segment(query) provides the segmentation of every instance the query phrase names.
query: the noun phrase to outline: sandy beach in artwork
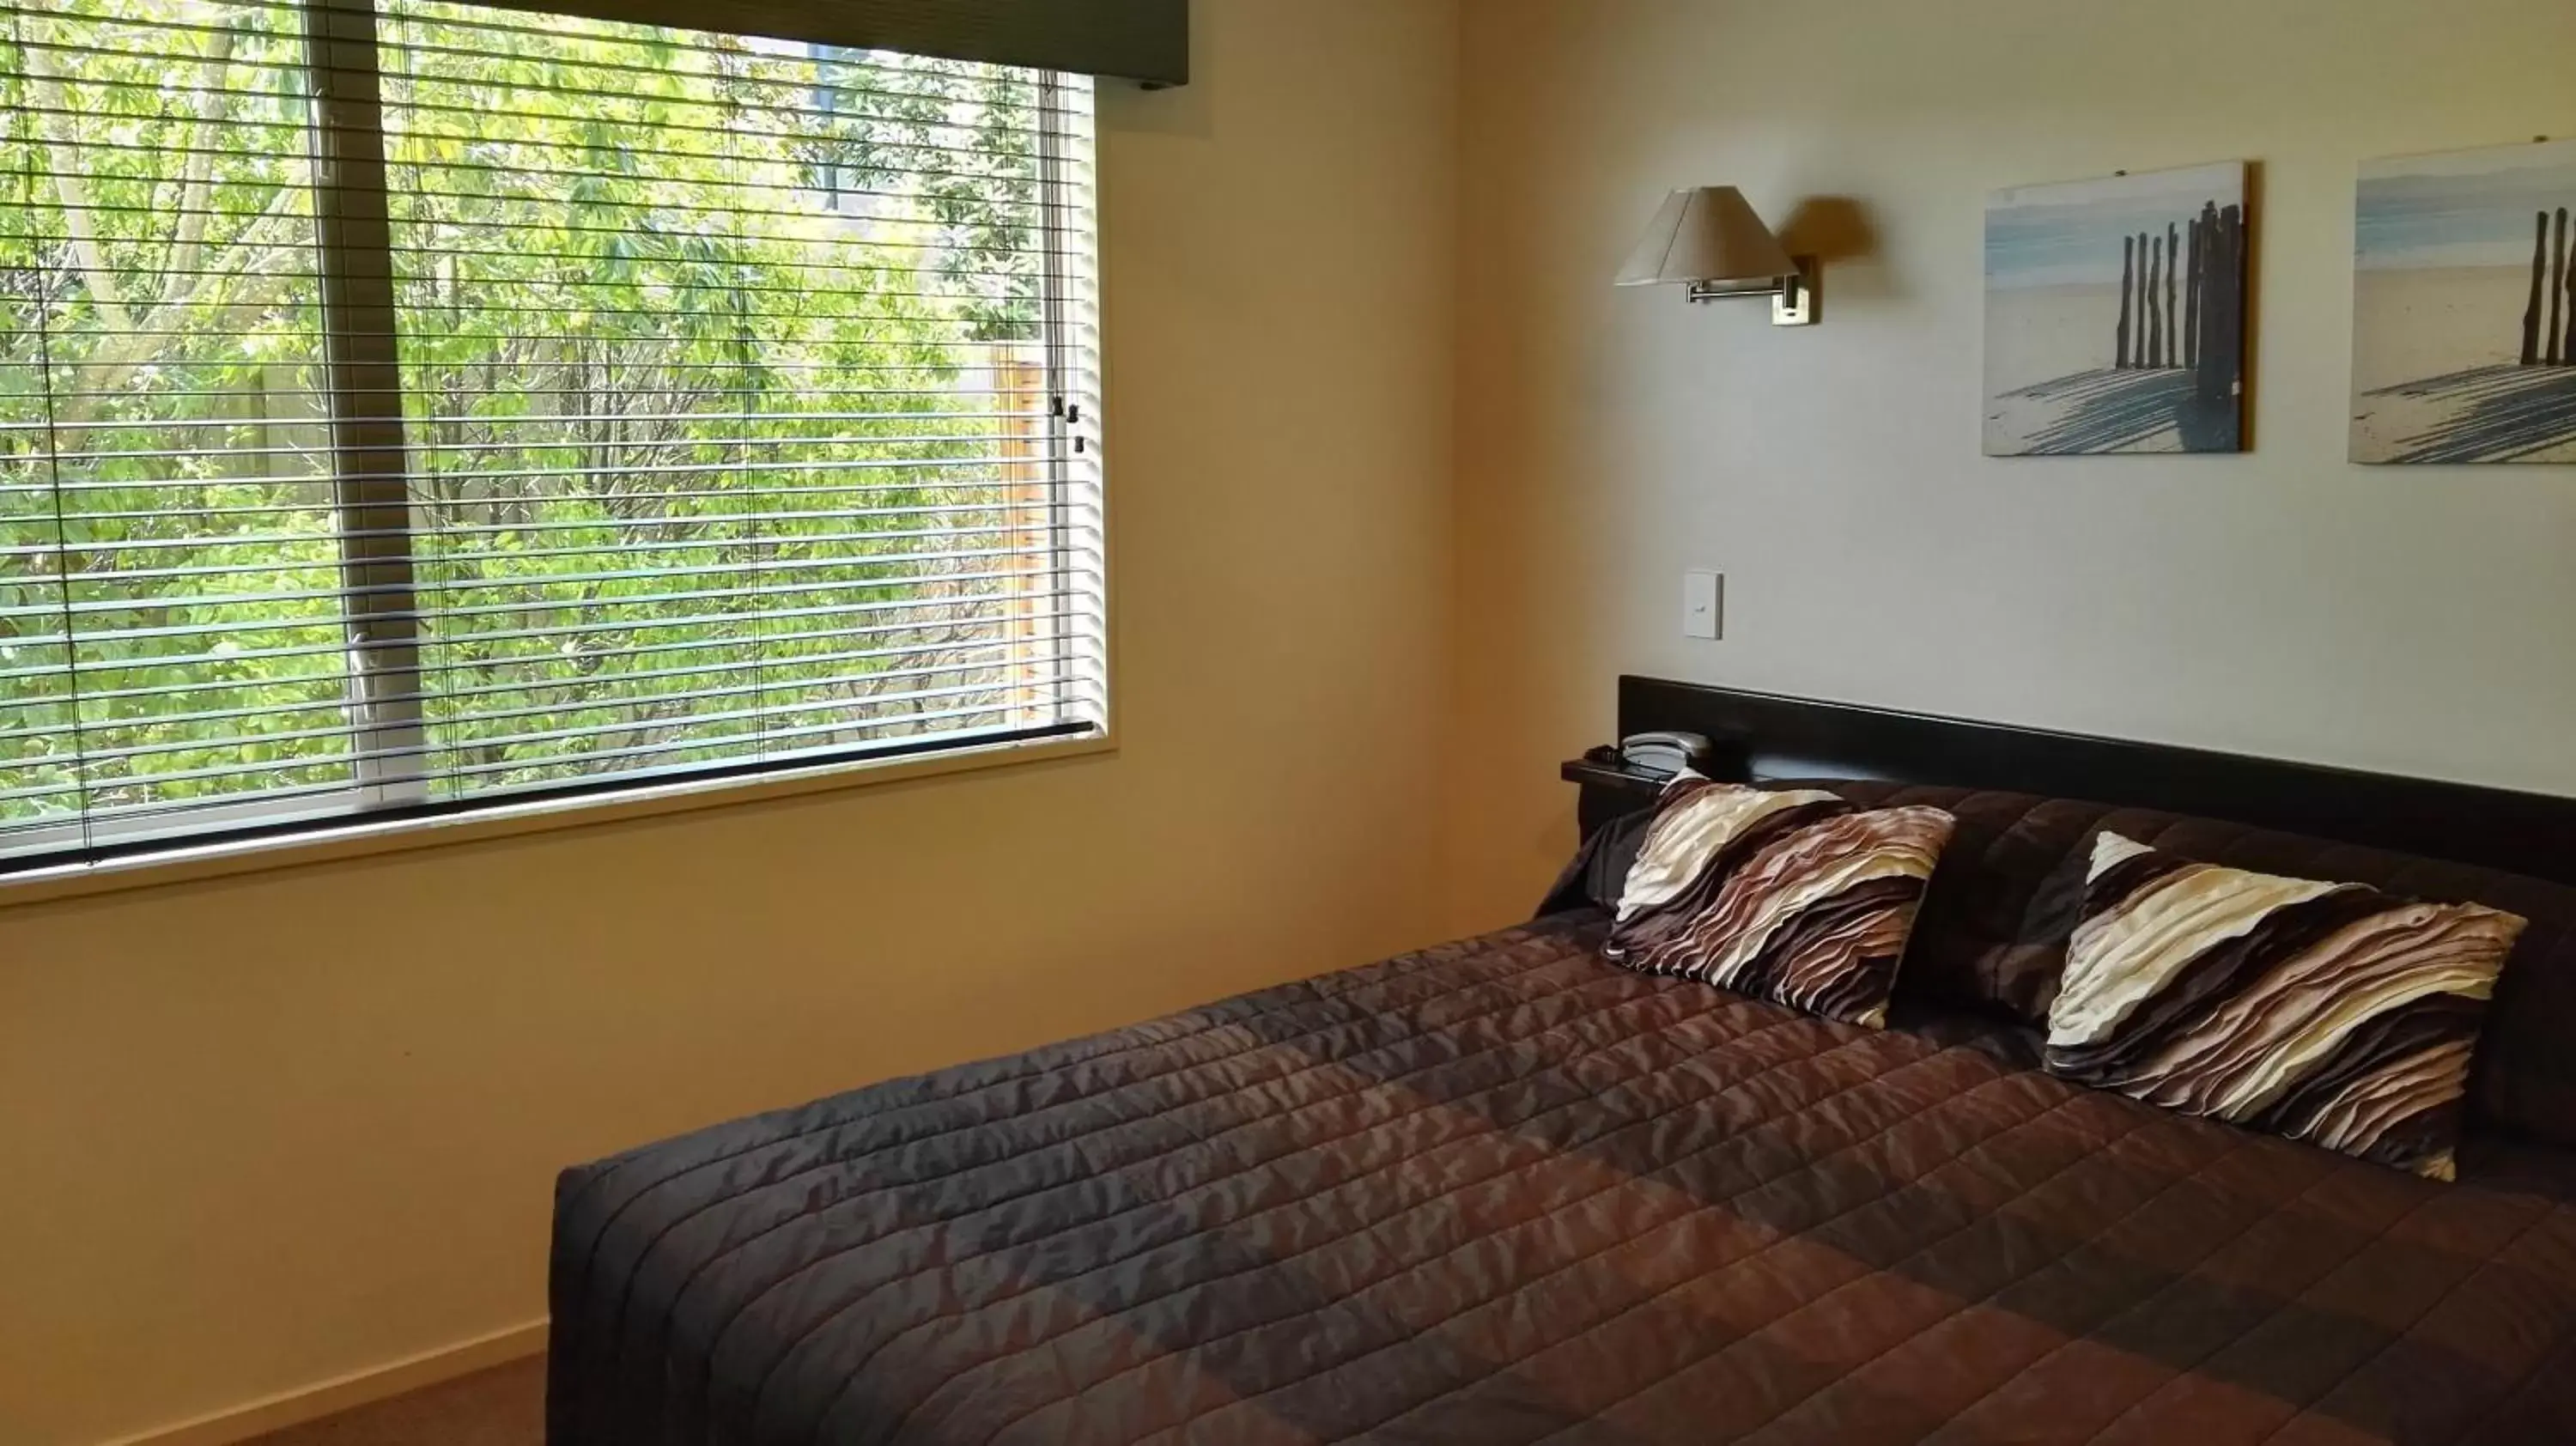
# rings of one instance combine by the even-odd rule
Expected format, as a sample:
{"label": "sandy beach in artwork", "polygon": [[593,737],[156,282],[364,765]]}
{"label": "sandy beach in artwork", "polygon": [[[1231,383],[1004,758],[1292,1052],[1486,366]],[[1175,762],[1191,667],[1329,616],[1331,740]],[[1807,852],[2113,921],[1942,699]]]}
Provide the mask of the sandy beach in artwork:
{"label": "sandy beach in artwork", "polygon": [[2022,453],[2070,424],[2080,409],[2099,398],[2102,389],[2124,383],[2157,397],[2165,411],[2141,414],[2119,434],[2119,451],[2179,452],[2185,449],[2167,386],[2158,385],[2158,379],[2187,377],[2184,372],[2114,372],[2112,340],[2118,324],[2120,289],[2117,285],[2071,284],[1988,291],[1986,320],[1985,444],[1989,455]]}
{"label": "sandy beach in artwork", "polygon": [[[2517,367],[2521,326],[2529,295],[2528,266],[2361,270],[2356,276],[2352,461],[2374,463],[2419,460],[2465,461],[2483,449],[2491,460],[2576,463],[2576,370]],[[2457,439],[2444,451],[2446,436],[2480,408],[2509,422],[2517,412],[2536,421],[2550,414],[2567,417],[2563,439],[2552,442],[2549,427],[2491,428],[2484,450],[2475,437]]]}
{"label": "sandy beach in artwork", "polygon": [[2528,299],[2529,267],[2364,269],[2356,273],[2354,384],[2357,393],[2480,367],[2515,363],[2518,357],[2521,324]]}
{"label": "sandy beach in artwork", "polygon": [[2356,201],[2354,356],[2350,456],[2355,462],[2417,465],[2576,462],[2576,336],[2571,333],[2571,207],[2576,207],[2576,140],[2368,160],[2361,165]]}
{"label": "sandy beach in artwork", "polygon": [[1988,396],[1995,397],[2035,384],[2114,365],[2112,341],[2118,321],[2120,289],[2116,284],[2071,284],[1988,291],[1986,311],[1986,381]]}

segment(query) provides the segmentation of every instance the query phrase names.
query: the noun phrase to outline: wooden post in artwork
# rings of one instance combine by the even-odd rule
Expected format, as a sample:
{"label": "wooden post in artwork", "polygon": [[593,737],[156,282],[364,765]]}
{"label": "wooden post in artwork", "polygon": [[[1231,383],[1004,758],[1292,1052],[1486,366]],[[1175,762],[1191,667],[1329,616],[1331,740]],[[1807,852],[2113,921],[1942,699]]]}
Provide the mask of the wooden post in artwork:
{"label": "wooden post in artwork", "polygon": [[2553,273],[2551,322],[2546,344],[2547,360],[2552,366],[2576,361],[2576,356],[2570,356],[2563,348],[2562,327],[2565,319],[2566,295],[2568,277],[2569,213],[2568,208],[2562,207],[2556,211],[2556,238]]}
{"label": "wooden post in artwork", "polygon": [[2164,304],[2168,320],[2163,363],[2168,367],[2182,366],[2182,322],[2177,303],[2182,256],[2177,228],[2170,221],[2166,229],[2165,244],[2166,265]]}
{"label": "wooden post in artwork", "polygon": [[2221,289],[2227,285],[2226,258],[2222,245],[2220,214],[2216,201],[2205,202],[2197,227],[2198,243],[2199,300],[2196,308],[2197,338],[2192,365],[2203,367],[2213,344],[2213,308],[2222,303]]}
{"label": "wooden post in artwork", "polygon": [[2162,274],[2164,264],[2162,238],[2150,237],[2145,240],[2151,252],[2147,275],[2146,306],[2149,320],[2146,347],[2146,366],[2152,368],[2163,366],[2164,320],[2160,308],[2160,299],[2163,287]]}
{"label": "wooden post in artwork", "polygon": [[[2121,285],[2120,309],[2115,336],[2115,369],[2124,370],[2132,366],[2131,344],[2133,321],[2133,304],[2136,288],[2135,278],[2136,240],[2135,236],[2123,236],[2123,269]],[[2535,278],[2534,289],[2535,306],[2537,302],[2539,283]]]}
{"label": "wooden post in artwork", "polygon": [[2559,354],[2563,365],[2576,366],[2576,235],[2570,235],[2570,211],[2562,206],[2557,213],[2559,242],[2559,273],[2561,281],[2553,304],[2564,310],[2563,343]]}
{"label": "wooden post in artwork", "polygon": [[[2567,365],[2576,366],[2576,238],[2571,238],[2569,244],[2561,249],[2566,278],[2563,290],[2567,315],[2562,356]],[[2563,209],[2560,214],[2563,218],[2567,214]]]}
{"label": "wooden post in artwork", "polygon": [[2183,316],[2184,334],[2181,363],[2186,368],[2198,367],[2201,340],[2201,315],[2206,257],[2206,246],[2202,219],[2194,216],[2187,226],[2189,240]]}
{"label": "wooden post in artwork", "polygon": [[2131,337],[2130,367],[2144,367],[2147,326],[2145,291],[2147,252],[2143,235],[2133,235],[2124,242],[2124,247],[2134,246],[2136,261],[2134,320]]}
{"label": "wooden post in artwork", "polygon": [[2221,314],[2221,326],[2214,327],[2211,319],[2204,317],[2203,354],[2215,345],[2241,348],[2231,353],[2225,363],[2233,371],[2241,366],[2242,321],[2240,311],[2247,283],[2243,208],[2219,205],[2212,210],[2210,225],[2214,248],[2211,275],[2220,292],[2210,302]]}
{"label": "wooden post in artwork", "polygon": [[2133,236],[2137,259],[2137,294],[2136,317],[2132,349],[2132,366],[2142,368],[2148,364],[2147,357],[2148,320],[2147,291],[2148,251],[2144,233]]}
{"label": "wooden post in artwork", "polygon": [[1046,619],[1050,575],[1044,561],[1050,505],[1045,449],[1047,394],[1045,366],[1031,357],[1013,356],[997,361],[996,401],[1002,413],[1002,474],[1008,485],[1004,505],[1005,544],[1010,550],[1001,569],[1010,575],[1004,586],[1006,674],[1014,725],[1042,719],[1049,625]]}
{"label": "wooden post in artwork", "polygon": [[2528,301],[2524,320],[2520,364],[2526,366],[2539,365],[2542,355],[2541,339],[2544,315],[2544,297],[2550,294],[2549,276],[2550,256],[2550,215],[2544,210],[2536,214],[2536,229]]}
{"label": "wooden post in artwork", "polygon": [[2237,206],[2207,211],[2203,248],[2202,311],[2196,389],[2202,401],[2211,406],[2223,405],[2234,395],[2242,353],[2241,287],[2244,260],[2243,213]]}

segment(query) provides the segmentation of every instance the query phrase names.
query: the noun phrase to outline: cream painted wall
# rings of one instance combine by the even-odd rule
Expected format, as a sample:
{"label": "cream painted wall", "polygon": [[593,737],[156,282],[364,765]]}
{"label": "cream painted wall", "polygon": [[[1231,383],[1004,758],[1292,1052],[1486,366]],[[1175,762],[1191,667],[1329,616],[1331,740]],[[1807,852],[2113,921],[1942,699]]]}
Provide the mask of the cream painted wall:
{"label": "cream painted wall", "polygon": [[1436,931],[1434,747],[1447,677],[1456,9],[1453,0],[1214,0],[1199,11],[1199,84],[1162,96],[1119,90],[1104,99],[1105,230],[1122,750],[1113,757],[0,912],[0,1442],[87,1446],[538,1318],[552,1174],[560,1166],[693,1126],[903,1073],[1104,1027],[1423,943]]}
{"label": "cream painted wall", "polygon": [[[2561,0],[2071,0],[1476,0],[1464,7],[1459,528],[1460,724],[1478,746],[1453,815],[1453,927],[1511,918],[1571,842],[1568,798],[1553,764],[1612,731],[1612,679],[1622,670],[2576,794],[2576,469],[2361,469],[2344,464],[2353,179],[2360,158],[2576,133],[2576,8]],[[2255,442],[2247,457],[1986,460],[1979,455],[1982,197],[1999,186],[2232,158],[2261,161]],[[1809,238],[1867,254],[1830,263],[1819,328],[1773,332],[1759,303],[1689,309],[1673,293],[1613,291],[1608,282],[1667,186],[1737,183],[1776,225],[1806,210]],[[1680,574],[1691,565],[1728,573],[1729,640],[1709,645],[1680,638]]]}
{"label": "cream painted wall", "polygon": [[[2367,471],[2341,463],[2352,163],[2363,156],[2576,132],[2576,9],[2554,0],[2162,0],[2154,6],[2022,0],[1201,0],[1199,85],[1106,100],[1104,154],[1122,750],[1113,757],[0,912],[0,1442],[81,1446],[515,1326],[540,1314],[547,1187],[558,1165],[714,1119],[1127,1020],[1514,917],[1572,840],[1556,759],[1608,733],[1611,678],[1624,669],[2576,793],[2561,717],[2576,700],[2576,473],[2546,469]],[[2263,161],[2255,454],[2243,458],[1993,462],[1978,456],[1980,198],[1998,185],[2233,157]],[[1774,333],[1756,305],[1698,310],[1606,282],[1667,185],[1738,183],[1778,222],[1817,198],[1802,229],[1837,249],[1819,329]],[[1695,564],[1730,573],[1728,642],[1678,638],[1678,573]]]}

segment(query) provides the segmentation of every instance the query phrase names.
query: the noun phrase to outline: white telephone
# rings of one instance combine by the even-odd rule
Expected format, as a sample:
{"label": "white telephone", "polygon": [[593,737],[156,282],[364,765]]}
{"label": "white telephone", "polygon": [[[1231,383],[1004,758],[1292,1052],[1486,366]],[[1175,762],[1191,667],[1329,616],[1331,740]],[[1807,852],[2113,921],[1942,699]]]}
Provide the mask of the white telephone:
{"label": "white telephone", "polygon": [[1654,731],[1631,735],[1621,740],[1619,751],[1622,762],[1630,768],[1668,775],[1687,769],[1702,770],[1714,751],[1709,738],[1695,733],[1672,731]]}

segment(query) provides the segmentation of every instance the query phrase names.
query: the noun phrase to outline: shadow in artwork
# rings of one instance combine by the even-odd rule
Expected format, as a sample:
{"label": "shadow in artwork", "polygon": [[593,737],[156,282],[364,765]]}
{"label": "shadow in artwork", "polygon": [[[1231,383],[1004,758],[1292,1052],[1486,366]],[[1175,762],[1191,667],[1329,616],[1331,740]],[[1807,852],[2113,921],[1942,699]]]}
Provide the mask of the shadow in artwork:
{"label": "shadow in artwork", "polygon": [[[2026,402],[2047,410],[2019,450],[2031,455],[2066,455],[2138,450],[2220,450],[2232,448],[2237,417],[2232,398],[2218,408],[2203,406],[2193,370],[2096,370],[2058,378],[2005,394],[2007,400]],[[2170,432],[2176,439],[2161,448],[2152,444]]]}
{"label": "shadow in artwork", "polygon": [[1997,193],[1987,212],[1987,452],[1995,456],[2242,451],[2248,230],[2245,164],[2237,163],[2020,188]]}
{"label": "shadow in artwork", "polygon": [[2576,369],[2503,365],[2474,369],[2371,391],[2367,398],[2420,405],[2434,414],[2421,431],[2398,438],[2394,460],[2401,463],[2488,463],[2518,461],[2551,449],[2576,445]]}

